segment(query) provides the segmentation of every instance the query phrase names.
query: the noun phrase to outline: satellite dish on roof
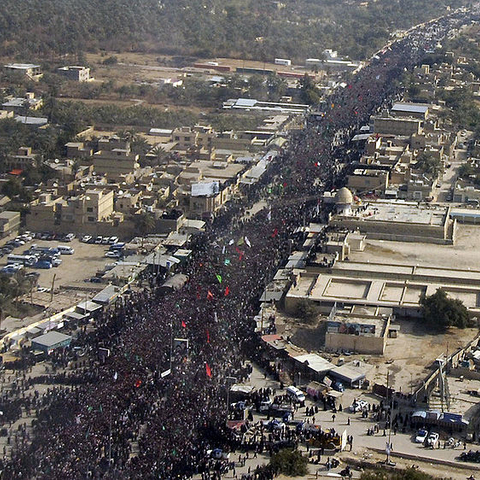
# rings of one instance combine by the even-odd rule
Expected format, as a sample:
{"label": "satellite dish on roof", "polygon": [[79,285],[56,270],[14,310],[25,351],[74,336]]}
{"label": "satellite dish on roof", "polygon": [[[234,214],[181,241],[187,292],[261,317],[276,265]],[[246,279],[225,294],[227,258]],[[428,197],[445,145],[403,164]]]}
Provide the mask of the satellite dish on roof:
{"label": "satellite dish on roof", "polygon": [[59,163],[59,159],[57,157],[55,160],[54,158],[54,163],[58,164]]}

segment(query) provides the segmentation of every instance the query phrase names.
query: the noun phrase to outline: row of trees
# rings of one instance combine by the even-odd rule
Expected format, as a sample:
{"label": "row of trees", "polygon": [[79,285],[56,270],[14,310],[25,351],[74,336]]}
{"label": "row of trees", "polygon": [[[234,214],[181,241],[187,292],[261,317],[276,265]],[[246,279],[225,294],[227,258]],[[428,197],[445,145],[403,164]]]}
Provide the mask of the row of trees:
{"label": "row of trees", "polygon": [[82,50],[104,49],[122,51],[145,49],[155,49],[168,54],[185,53],[201,56],[228,56],[261,59],[271,59],[277,56],[292,58],[307,58],[333,46],[353,57],[362,57],[383,45],[392,30],[403,29],[444,12],[447,6],[457,7],[467,2],[460,0],[404,0],[398,1],[380,0],[366,4],[341,0],[326,0],[319,2],[300,0],[293,2],[260,2],[252,0],[162,0],[144,0],[140,2],[126,2],[119,0],[24,0],[19,10],[17,0],[3,0],[0,5],[0,43],[2,54],[12,56],[25,53],[50,58],[54,55],[74,54],[78,57]]}

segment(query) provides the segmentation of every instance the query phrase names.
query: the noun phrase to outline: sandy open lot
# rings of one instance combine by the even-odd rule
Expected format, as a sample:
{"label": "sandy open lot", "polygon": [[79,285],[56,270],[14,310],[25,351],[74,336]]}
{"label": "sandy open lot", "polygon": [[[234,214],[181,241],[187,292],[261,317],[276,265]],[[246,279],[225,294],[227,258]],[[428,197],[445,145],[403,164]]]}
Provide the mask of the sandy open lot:
{"label": "sandy open lot", "polygon": [[480,226],[466,225],[458,224],[456,243],[452,246],[421,243],[407,243],[367,239],[367,246],[364,252],[355,252],[350,258],[356,261],[365,262],[394,263],[399,264],[439,266],[464,269],[480,270]]}

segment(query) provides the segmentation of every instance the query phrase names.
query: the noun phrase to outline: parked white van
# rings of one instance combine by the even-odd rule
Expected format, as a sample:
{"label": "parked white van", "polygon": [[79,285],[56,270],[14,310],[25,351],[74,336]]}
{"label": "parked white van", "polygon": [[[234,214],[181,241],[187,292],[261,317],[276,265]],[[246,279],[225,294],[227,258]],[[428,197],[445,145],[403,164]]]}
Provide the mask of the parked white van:
{"label": "parked white van", "polygon": [[75,250],[72,247],[63,245],[59,245],[57,248],[61,255],[70,255],[74,254]]}
{"label": "parked white van", "polygon": [[297,403],[301,403],[305,401],[305,394],[300,390],[294,386],[288,386],[286,390],[287,395],[295,402]]}

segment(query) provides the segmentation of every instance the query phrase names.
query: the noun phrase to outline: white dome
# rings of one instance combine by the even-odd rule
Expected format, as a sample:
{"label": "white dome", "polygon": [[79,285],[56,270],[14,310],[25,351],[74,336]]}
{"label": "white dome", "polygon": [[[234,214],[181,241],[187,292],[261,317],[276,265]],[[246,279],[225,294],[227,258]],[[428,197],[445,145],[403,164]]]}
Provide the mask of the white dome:
{"label": "white dome", "polygon": [[353,202],[353,195],[351,191],[347,188],[343,187],[336,193],[335,198],[335,203],[338,205],[351,205]]}

